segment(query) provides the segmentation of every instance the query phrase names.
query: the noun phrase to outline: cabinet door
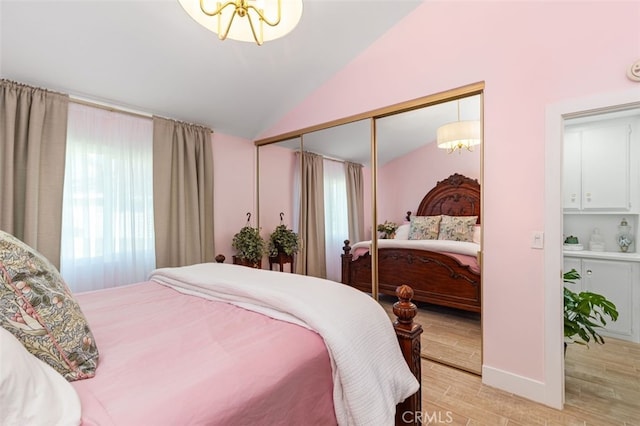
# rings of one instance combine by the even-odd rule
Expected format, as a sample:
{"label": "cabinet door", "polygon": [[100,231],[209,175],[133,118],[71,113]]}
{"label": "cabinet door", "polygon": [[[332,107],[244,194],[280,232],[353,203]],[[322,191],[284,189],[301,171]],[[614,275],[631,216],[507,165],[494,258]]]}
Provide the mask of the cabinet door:
{"label": "cabinet door", "polygon": [[582,161],[582,209],[616,210],[620,211],[629,210],[629,124],[619,124],[603,123],[601,124],[594,124],[582,131],[581,157]]}
{"label": "cabinet door", "polygon": [[[575,269],[578,273],[582,275],[582,266],[581,259],[577,258],[564,257],[564,271],[562,272],[567,272],[573,269]],[[578,293],[583,291],[582,280],[583,279],[577,280],[572,284],[568,283],[564,283],[565,286],[572,291]]]}
{"label": "cabinet door", "polygon": [[578,210],[581,206],[581,155],[580,151],[581,141],[581,133],[578,131],[566,131],[564,136],[563,151],[563,208],[566,210]]}
{"label": "cabinet door", "polygon": [[608,322],[606,327],[602,334],[617,337],[628,339],[633,336],[633,274],[634,268],[632,263],[628,262],[588,259],[582,259],[583,270],[582,278],[584,290],[600,294],[604,296],[616,305],[619,315],[616,322]]}

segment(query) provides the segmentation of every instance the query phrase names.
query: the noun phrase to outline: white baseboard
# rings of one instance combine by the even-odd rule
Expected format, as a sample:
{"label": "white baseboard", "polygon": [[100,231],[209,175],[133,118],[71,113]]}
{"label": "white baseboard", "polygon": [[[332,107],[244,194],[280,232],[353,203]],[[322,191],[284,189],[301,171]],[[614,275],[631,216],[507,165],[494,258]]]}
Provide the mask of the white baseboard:
{"label": "white baseboard", "polygon": [[498,369],[487,366],[482,366],[482,383],[499,389],[548,406],[558,409],[562,409],[562,402],[555,398],[551,400],[549,391],[545,383]]}

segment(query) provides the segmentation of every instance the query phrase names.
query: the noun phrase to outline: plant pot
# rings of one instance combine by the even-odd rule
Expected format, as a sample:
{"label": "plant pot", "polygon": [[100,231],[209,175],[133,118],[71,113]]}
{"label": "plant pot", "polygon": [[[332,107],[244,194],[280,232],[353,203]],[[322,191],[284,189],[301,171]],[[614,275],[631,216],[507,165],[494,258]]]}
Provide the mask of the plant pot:
{"label": "plant pot", "polygon": [[233,264],[234,264],[260,269],[262,268],[262,260],[254,261],[243,258],[239,258],[238,256],[234,255],[232,256]]}

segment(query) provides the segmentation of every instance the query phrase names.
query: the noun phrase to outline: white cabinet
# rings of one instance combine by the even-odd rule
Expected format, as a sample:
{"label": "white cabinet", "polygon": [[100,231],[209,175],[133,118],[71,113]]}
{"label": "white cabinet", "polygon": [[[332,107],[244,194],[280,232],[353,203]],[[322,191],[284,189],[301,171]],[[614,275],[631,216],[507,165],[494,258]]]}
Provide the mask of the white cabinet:
{"label": "white cabinet", "polygon": [[640,265],[636,262],[619,261],[569,257],[565,256],[564,261],[565,272],[575,268],[583,278],[574,285],[566,284],[568,288],[575,292],[586,291],[597,293],[602,295],[615,304],[619,314],[617,321],[613,322],[607,320],[607,326],[599,332],[604,336],[608,336],[640,343],[640,306],[639,269]]}
{"label": "white cabinet", "polygon": [[[568,257],[564,256],[564,273],[574,269],[582,276],[582,264],[581,259]],[[583,291],[582,283],[582,279],[576,281],[573,283],[565,283],[565,286],[574,292],[578,293]]]}
{"label": "white cabinet", "polygon": [[563,206],[565,210],[613,211],[628,211],[630,207],[630,144],[631,125],[628,120],[616,119],[590,123],[586,125],[566,126],[564,138],[563,165],[564,170],[563,177],[564,192]]}

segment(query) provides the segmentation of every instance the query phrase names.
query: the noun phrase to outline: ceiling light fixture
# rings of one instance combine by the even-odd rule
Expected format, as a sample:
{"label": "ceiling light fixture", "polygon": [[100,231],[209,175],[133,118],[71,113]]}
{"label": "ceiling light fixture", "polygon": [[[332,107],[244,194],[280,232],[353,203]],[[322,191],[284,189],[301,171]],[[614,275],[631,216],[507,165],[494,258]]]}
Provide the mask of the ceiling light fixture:
{"label": "ceiling light fixture", "polygon": [[480,121],[476,120],[460,121],[460,102],[458,99],[457,104],[457,121],[446,124],[437,129],[437,147],[443,149],[447,149],[450,154],[458,149],[460,153],[464,147],[469,151],[473,151],[473,146],[480,144],[481,140]]}
{"label": "ceiling light fixture", "polygon": [[[236,0],[223,3],[212,0],[178,0],[186,12],[197,22],[212,32],[217,33],[220,40],[231,39],[242,41],[254,42],[261,46],[263,42],[280,38],[294,29],[300,20],[302,13],[302,0]],[[237,15],[238,19],[236,25],[232,26]]]}

